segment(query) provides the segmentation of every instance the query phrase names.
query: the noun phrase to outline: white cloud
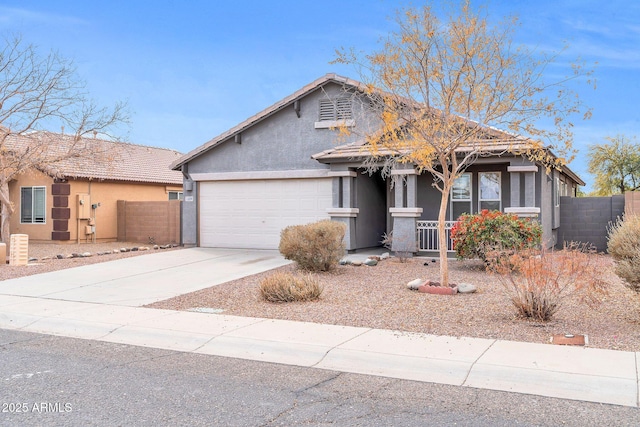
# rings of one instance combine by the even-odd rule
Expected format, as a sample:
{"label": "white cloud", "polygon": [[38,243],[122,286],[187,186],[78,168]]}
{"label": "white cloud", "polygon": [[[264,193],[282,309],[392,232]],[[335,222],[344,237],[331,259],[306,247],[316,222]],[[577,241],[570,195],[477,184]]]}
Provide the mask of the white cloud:
{"label": "white cloud", "polygon": [[86,25],[90,24],[86,21],[73,16],[42,12],[38,12],[26,9],[0,6],[0,24],[7,26],[15,25],[20,26],[27,24],[55,24],[56,26],[67,25]]}

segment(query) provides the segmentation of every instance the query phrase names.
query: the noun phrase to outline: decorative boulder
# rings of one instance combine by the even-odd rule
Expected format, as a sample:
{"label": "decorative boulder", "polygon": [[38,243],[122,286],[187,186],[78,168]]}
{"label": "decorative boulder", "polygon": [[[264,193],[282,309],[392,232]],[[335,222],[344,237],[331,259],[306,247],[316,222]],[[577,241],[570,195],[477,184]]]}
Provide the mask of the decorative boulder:
{"label": "decorative boulder", "polygon": [[477,291],[477,286],[471,284],[465,283],[462,283],[458,284],[458,293],[473,293]]}
{"label": "decorative boulder", "polygon": [[407,283],[407,288],[413,290],[417,290],[420,286],[424,284],[424,280],[420,279],[415,279]]}
{"label": "decorative boulder", "polygon": [[379,263],[378,262],[376,259],[372,258],[368,258],[368,259],[364,261],[364,265],[369,266],[375,266]]}
{"label": "decorative boulder", "polygon": [[383,260],[388,259],[390,256],[389,252],[386,252],[380,255],[380,259]]}

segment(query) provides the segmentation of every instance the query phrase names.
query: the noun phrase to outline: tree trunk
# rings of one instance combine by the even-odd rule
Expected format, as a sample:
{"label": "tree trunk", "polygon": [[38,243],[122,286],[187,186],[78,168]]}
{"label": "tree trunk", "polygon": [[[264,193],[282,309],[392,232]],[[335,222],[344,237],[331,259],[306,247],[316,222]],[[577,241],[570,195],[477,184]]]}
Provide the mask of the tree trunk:
{"label": "tree trunk", "polygon": [[10,219],[15,210],[10,200],[9,193],[9,187],[8,182],[0,181],[0,202],[1,206],[0,215],[0,238],[7,246],[7,255],[9,252],[10,230]]}
{"label": "tree trunk", "polygon": [[440,282],[441,286],[449,286],[448,271],[448,261],[447,244],[446,227],[445,229],[446,214],[449,196],[449,189],[447,185],[442,190],[442,194],[440,207],[438,217],[438,236],[439,250],[440,272]]}

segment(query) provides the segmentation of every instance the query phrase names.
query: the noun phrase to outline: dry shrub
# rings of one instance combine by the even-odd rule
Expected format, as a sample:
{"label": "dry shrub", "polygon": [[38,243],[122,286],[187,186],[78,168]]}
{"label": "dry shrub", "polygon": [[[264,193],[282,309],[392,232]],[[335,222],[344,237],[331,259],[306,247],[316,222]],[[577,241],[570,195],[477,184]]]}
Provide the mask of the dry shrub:
{"label": "dry shrub", "polygon": [[344,237],[346,230],[346,224],[329,220],[323,220],[317,222],[304,225],[289,226],[282,230],[279,248],[280,253],[287,259],[295,261],[301,269],[312,271],[328,271],[334,269],[344,255],[345,251]]}
{"label": "dry shrub", "polygon": [[311,275],[297,275],[287,272],[277,272],[263,279],[259,287],[262,298],[270,302],[312,301],[319,298],[323,290],[323,288],[317,280]]}
{"label": "dry shrub", "polygon": [[581,301],[591,306],[600,302],[601,296],[606,295],[607,282],[603,279],[603,273],[597,264],[597,255],[587,244],[567,244],[562,251],[544,250],[536,250],[520,251],[510,257],[506,261],[496,264],[492,268],[516,308],[520,316],[548,322],[560,308],[565,300],[572,296],[579,297]]}
{"label": "dry shrub", "polygon": [[636,292],[640,294],[640,216],[636,215],[627,215],[624,219],[618,218],[615,223],[611,224],[608,231],[608,250],[615,262],[615,272],[620,278],[624,280],[626,286]]}

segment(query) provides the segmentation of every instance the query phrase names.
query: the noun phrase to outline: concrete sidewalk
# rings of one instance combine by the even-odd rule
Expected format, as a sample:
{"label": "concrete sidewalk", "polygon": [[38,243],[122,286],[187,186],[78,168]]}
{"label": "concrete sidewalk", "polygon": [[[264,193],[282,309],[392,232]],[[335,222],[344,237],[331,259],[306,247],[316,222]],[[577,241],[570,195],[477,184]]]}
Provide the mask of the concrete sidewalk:
{"label": "concrete sidewalk", "polygon": [[217,284],[240,275],[254,274],[287,263],[276,252],[211,250],[198,248],[148,255],[0,282],[0,328],[10,329],[158,348],[405,379],[638,407],[640,353],[471,338],[459,338],[383,330],[191,312],[149,309],[137,306]]}

